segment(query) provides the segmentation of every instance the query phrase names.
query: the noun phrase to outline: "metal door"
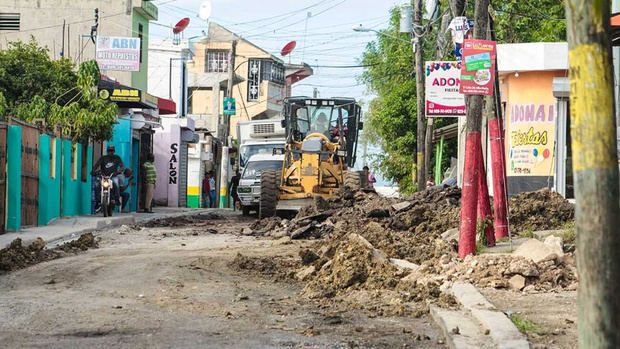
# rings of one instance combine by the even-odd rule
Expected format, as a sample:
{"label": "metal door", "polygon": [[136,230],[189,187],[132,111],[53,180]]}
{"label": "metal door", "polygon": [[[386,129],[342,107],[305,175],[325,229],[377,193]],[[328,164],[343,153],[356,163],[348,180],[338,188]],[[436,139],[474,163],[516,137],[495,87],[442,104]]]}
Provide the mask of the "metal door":
{"label": "metal door", "polygon": [[6,208],[6,163],[7,155],[6,157],[7,149],[7,123],[0,123],[0,233],[4,233],[6,231],[5,227],[6,219],[5,206]]}
{"label": "metal door", "polygon": [[22,145],[21,149],[22,161],[22,171],[21,175],[22,179],[21,204],[21,217],[22,227],[36,226],[38,223],[38,202],[39,180],[39,137],[40,133],[37,128],[28,124],[20,123],[22,131]]}
{"label": "metal door", "polygon": [[178,196],[179,200],[179,207],[187,207],[187,184],[188,162],[188,142],[181,142],[180,156],[179,177],[179,186],[178,184],[179,192]]}

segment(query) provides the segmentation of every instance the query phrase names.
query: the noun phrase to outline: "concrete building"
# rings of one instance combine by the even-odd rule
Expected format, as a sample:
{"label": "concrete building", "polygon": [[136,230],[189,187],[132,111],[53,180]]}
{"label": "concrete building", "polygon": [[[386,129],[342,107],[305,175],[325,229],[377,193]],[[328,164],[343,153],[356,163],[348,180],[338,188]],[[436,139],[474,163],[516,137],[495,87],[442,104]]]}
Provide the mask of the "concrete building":
{"label": "concrete building", "polygon": [[164,97],[174,101],[176,104],[178,117],[187,115],[187,110],[188,88],[187,82],[188,74],[188,66],[193,64],[191,52],[188,45],[188,41],[184,40],[175,45],[170,37],[169,39],[152,39],[149,41],[148,64],[149,77],[148,86],[148,92],[153,95]]}
{"label": "concrete building", "polygon": [[158,9],[151,1],[143,0],[81,0],[77,1],[65,0],[1,0],[0,5],[0,49],[6,48],[8,42],[20,40],[26,42],[33,36],[39,45],[48,47],[51,58],[66,57],[78,63],[95,58],[95,44],[90,40],[91,28],[95,23],[95,8],[98,8],[98,23],[97,34],[104,36],[141,37],[141,58],[139,71],[131,72],[108,71],[104,73],[125,85],[146,91],[148,59],[147,51],[149,38],[149,21],[158,19]]}

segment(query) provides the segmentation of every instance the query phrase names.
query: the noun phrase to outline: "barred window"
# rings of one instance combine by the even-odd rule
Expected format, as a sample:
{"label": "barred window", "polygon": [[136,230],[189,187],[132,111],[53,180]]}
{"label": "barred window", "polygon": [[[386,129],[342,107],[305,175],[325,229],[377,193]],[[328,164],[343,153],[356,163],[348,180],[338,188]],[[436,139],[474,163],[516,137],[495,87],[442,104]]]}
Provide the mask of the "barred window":
{"label": "barred window", "polygon": [[207,50],[206,69],[207,72],[228,72],[228,61],[229,51],[225,50]]}

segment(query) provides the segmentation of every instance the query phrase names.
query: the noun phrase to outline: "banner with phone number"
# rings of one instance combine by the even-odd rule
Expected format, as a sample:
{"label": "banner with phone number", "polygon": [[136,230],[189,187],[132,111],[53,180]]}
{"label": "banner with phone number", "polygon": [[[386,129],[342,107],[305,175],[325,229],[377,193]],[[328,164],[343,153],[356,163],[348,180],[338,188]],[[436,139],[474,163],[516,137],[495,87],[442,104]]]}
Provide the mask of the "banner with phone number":
{"label": "banner with phone number", "polygon": [[463,59],[461,69],[461,80],[459,93],[467,95],[492,95],[495,76],[496,41],[469,39],[465,39],[463,45]]}

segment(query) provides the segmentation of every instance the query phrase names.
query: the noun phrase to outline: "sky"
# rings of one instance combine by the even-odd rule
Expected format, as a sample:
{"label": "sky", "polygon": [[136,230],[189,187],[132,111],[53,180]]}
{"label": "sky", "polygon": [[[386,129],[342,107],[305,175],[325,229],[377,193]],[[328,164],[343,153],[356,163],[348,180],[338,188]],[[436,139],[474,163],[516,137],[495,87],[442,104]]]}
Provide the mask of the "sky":
{"label": "sky", "polygon": [[[212,11],[209,20],[219,24],[287,62],[296,63],[305,62],[313,67],[314,75],[293,85],[293,95],[312,96],[314,87],[318,89],[320,97],[352,97],[359,101],[370,101],[374,96],[357,80],[364,68],[332,68],[320,66],[355,66],[359,64],[366,45],[377,37],[375,32],[354,32],[351,27],[360,24],[367,28],[378,30],[387,28],[391,8],[401,3],[402,0],[210,0]],[[154,0],[159,10],[158,25],[150,25],[150,37],[155,38],[167,38],[170,34],[169,28],[185,17],[190,17],[190,23],[184,34],[185,38],[201,35],[202,30],[206,30],[208,22],[198,17],[199,9],[204,0]],[[290,57],[282,57],[279,52],[291,40],[298,42]],[[358,160],[355,168],[362,168],[361,149],[358,149]],[[369,155],[380,151],[377,147],[369,146]],[[378,185],[388,185],[381,176],[377,176]]]}
{"label": "sky", "polygon": [[[376,29],[386,28],[389,20],[389,10],[400,1],[393,0],[210,0],[212,11],[209,21],[216,22],[287,62],[296,63],[304,62],[314,67],[314,75],[294,85],[293,94],[311,96],[314,88],[318,88],[320,97],[352,97],[358,100],[366,100],[373,98],[357,80],[364,68],[328,68],[319,66],[344,66],[357,65],[368,42],[374,40],[376,32],[356,32],[352,30],[353,25],[361,24],[365,27]],[[153,1],[159,8],[158,24],[173,25],[182,18],[189,17],[191,22],[186,30],[185,37],[199,36],[202,30],[206,30],[207,22],[198,16],[199,9],[203,0],[157,0]],[[162,38],[169,36],[169,28],[151,24],[151,38]],[[296,40],[297,45],[290,57],[280,57],[280,51],[288,41]]]}

